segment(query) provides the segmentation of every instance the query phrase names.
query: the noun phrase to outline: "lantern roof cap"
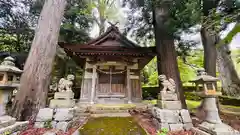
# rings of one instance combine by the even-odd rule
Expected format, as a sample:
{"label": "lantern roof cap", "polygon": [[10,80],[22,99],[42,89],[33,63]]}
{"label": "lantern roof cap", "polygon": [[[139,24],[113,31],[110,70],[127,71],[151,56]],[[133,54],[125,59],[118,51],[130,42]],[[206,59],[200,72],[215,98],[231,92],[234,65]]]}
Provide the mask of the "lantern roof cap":
{"label": "lantern roof cap", "polygon": [[5,72],[20,73],[24,72],[23,71],[16,67],[14,61],[16,60],[10,56],[7,57],[3,59],[5,60],[0,64],[0,71]]}
{"label": "lantern roof cap", "polygon": [[198,72],[197,75],[197,77],[193,80],[189,82],[196,82],[194,83],[200,82],[198,83],[209,82],[215,82],[219,80],[218,78],[208,75],[204,70],[205,69],[201,69],[196,72]]}

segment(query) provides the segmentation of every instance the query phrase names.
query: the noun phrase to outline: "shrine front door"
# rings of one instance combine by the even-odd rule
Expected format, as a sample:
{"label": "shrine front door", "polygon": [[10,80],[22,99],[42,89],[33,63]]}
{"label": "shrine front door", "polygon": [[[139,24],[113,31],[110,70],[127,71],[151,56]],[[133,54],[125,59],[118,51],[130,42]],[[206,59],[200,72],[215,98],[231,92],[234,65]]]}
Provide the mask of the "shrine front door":
{"label": "shrine front door", "polygon": [[125,74],[123,73],[116,74],[109,72],[111,73],[103,73],[99,72],[98,75],[97,91],[96,94],[97,102],[102,103],[100,102],[109,103],[115,102],[115,100],[123,102],[125,102],[126,95]]}

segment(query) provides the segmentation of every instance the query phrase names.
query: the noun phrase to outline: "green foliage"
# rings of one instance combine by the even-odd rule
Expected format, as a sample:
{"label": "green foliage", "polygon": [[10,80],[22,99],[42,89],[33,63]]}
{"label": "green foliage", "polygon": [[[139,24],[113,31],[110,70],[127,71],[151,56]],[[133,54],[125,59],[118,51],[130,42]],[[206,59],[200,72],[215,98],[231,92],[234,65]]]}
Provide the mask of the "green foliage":
{"label": "green foliage", "polygon": [[[176,40],[179,40],[179,35],[182,31],[189,30],[189,28],[197,24],[200,19],[200,15],[202,14],[198,11],[200,11],[201,5],[200,1],[191,0],[171,1],[167,1],[167,3],[163,3],[162,0],[155,1],[153,0],[136,0],[136,2],[132,1],[130,2],[125,0],[123,6],[130,5],[131,10],[128,13],[128,21],[126,25],[126,33],[130,31],[131,31],[131,36],[135,38],[137,42],[142,43],[146,43],[150,40],[154,40],[153,15],[153,8],[163,5],[168,7],[169,15],[169,16],[164,23],[164,25],[166,25],[168,33],[174,36]],[[138,14],[140,15],[135,15]]]}
{"label": "green foliage", "polygon": [[120,14],[119,13],[119,9],[117,7],[117,1],[113,0],[88,0],[87,8],[89,12],[92,12],[92,14],[91,18],[93,18],[93,20],[98,26],[100,30],[99,35],[103,33],[105,30],[106,22],[109,21],[113,21],[118,22],[122,19]]}
{"label": "green foliage", "polygon": [[235,36],[239,33],[240,33],[240,23],[237,23],[232,30],[228,33],[226,37],[219,42],[217,46],[218,47],[222,45],[230,44],[230,43],[234,37]]}
{"label": "green foliage", "polygon": [[197,101],[201,101],[203,99],[199,96],[195,94],[197,93],[193,92],[185,92],[184,94],[186,99],[189,100]]}
{"label": "green foliage", "polygon": [[48,120],[44,122],[44,128],[52,128],[52,124],[50,123],[53,121],[50,120]]}
{"label": "green foliage", "polygon": [[227,105],[240,106],[240,98],[236,98],[227,96],[221,96],[220,95],[219,100],[222,105]]}
{"label": "green foliage", "polygon": [[157,135],[167,135],[168,131],[168,129],[167,128],[163,128],[159,131],[157,131]]}
{"label": "green foliage", "polygon": [[[239,98],[235,98],[226,96],[219,96],[218,98],[220,103],[223,105],[227,105],[240,106],[240,100]],[[186,99],[188,100],[195,101],[200,101],[203,99],[196,94],[197,93],[191,92],[185,92],[184,94]]]}
{"label": "green foliage", "polygon": [[[180,76],[183,83],[187,85],[188,81],[193,80],[196,76],[196,69],[204,67],[203,66],[203,51],[201,50],[195,50],[193,51],[188,51],[188,56],[183,56],[185,57],[179,56],[178,59],[178,65],[180,73]],[[143,70],[143,86],[149,87],[153,87],[158,86],[158,80],[157,63],[157,59],[156,57],[146,65]]]}
{"label": "green foliage", "polygon": [[28,3],[29,2],[19,1],[9,1],[4,0],[0,1],[0,9],[1,7],[0,16],[0,21],[1,19],[0,28],[0,49],[5,51],[20,52],[29,50],[31,42],[33,38],[34,29],[32,28],[33,24],[32,18],[30,17],[28,13],[23,7],[27,5]]}
{"label": "green foliage", "polygon": [[154,86],[158,86],[158,79],[157,64],[157,59],[155,56],[154,59],[149,62],[148,65],[145,66],[143,70],[144,76],[143,75],[144,79],[144,83],[143,86],[149,86],[153,87]]}
{"label": "green foliage", "polygon": [[[78,43],[80,44],[85,42],[89,40],[88,32],[92,22],[92,19],[88,17],[92,13],[87,10],[88,3],[86,1],[80,0],[69,0],[66,7],[60,31],[60,35],[59,40],[64,42],[71,43]],[[30,13],[37,18],[38,18],[39,15],[41,11],[44,1],[42,0],[37,0],[31,4],[30,9]]]}
{"label": "green foliage", "polygon": [[[28,52],[30,48],[31,42],[33,39],[34,34],[34,30],[37,24],[37,21],[44,3],[44,0],[28,1],[12,1],[2,0],[0,3],[0,8],[5,10],[0,10],[0,21],[1,19],[0,28],[0,51],[20,52],[24,52],[22,51]],[[88,32],[92,22],[92,19],[87,18],[91,13],[86,10],[87,5],[87,1],[77,0],[70,0],[67,5],[60,31],[60,36],[59,40],[64,42],[73,43],[77,43],[81,44],[89,40]]]}
{"label": "green foliage", "polygon": [[142,87],[142,95],[143,99],[157,99],[158,94],[160,90],[160,88],[156,87]]}

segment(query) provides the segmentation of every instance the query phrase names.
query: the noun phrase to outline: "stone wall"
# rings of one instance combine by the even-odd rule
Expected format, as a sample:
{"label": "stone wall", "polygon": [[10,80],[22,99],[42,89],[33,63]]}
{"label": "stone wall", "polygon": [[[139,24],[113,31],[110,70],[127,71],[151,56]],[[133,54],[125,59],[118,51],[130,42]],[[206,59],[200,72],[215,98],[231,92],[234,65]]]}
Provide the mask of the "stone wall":
{"label": "stone wall", "polygon": [[162,129],[164,128],[169,130],[170,131],[186,130],[190,130],[193,126],[191,118],[189,114],[189,111],[185,109],[177,110],[175,110],[161,109],[157,107],[153,107],[152,109],[152,113],[154,117],[154,123],[157,127],[158,129]]}
{"label": "stone wall", "polygon": [[36,118],[36,120],[34,126],[36,128],[53,128],[61,130],[65,132],[69,130],[68,129],[74,126],[79,122],[80,118],[76,116],[76,109],[74,108],[58,108],[54,109],[50,108],[42,108],[44,109],[40,109],[38,114]]}

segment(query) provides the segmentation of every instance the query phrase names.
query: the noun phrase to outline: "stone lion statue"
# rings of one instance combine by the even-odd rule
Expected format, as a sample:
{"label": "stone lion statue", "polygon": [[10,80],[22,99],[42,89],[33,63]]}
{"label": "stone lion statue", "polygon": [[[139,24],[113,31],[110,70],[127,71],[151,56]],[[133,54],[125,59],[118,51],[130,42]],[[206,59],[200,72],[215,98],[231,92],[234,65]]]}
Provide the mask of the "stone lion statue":
{"label": "stone lion statue", "polygon": [[168,78],[164,75],[159,75],[159,77],[158,77],[163,87],[162,91],[165,92],[175,93],[177,91],[175,90],[176,86],[175,82],[172,78],[166,79]]}
{"label": "stone lion statue", "polygon": [[68,74],[67,79],[63,78],[60,79],[58,85],[58,91],[61,92],[72,92],[72,90],[73,82],[72,82],[75,78],[75,76],[73,75],[69,75]]}

